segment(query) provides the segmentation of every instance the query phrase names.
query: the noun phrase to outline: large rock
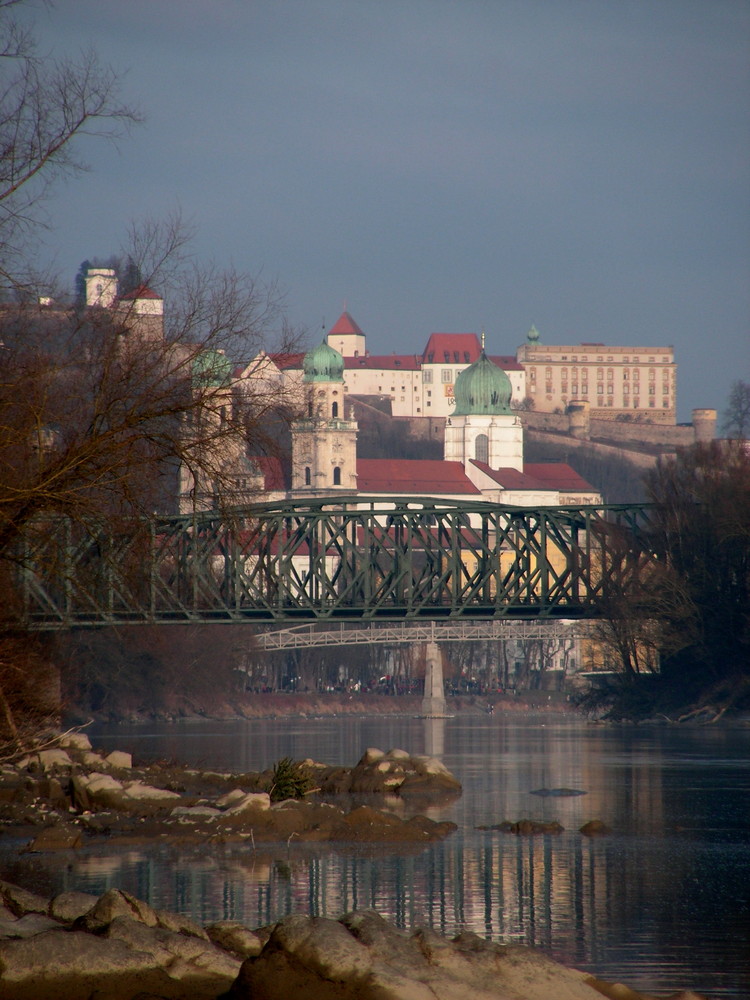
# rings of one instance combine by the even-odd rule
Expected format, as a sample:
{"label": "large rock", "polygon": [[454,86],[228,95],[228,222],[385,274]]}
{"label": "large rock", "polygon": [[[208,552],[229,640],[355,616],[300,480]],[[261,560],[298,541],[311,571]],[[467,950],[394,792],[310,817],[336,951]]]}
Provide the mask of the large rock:
{"label": "large rock", "polygon": [[99,897],[95,895],[76,891],[65,891],[54,897],[50,902],[48,911],[50,916],[56,920],[65,923],[71,923],[87,913],[97,902]]}
{"label": "large rock", "polygon": [[113,920],[122,916],[137,920],[149,927],[156,927],[159,922],[157,913],[146,903],[134,897],[125,891],[116,889],[110,889],[96,901],[94,905],[79,919],[76,926],[91,933],[100,933],[106,930]]}
{"label": "large rock", "polygon": [[264,942],[261,937],[238,921],[224,920],[210,925],[205,929],[212,942],[226,951],[242,959],[257,956],[261,952]]}
{"label": "large rock", "polygon": [[450,941],[426,930],[409,934],[396,930],[375,912],[357,912],[335,920],[297,915],[289,916],[277,924],[259,957],[246,959],[228,997],[232,1000],[284,1000],[296,996],[311,1000],[497,1000],[600,1000],[602,994],[587,974],[561,966],[532,949],[521,946],[505,947],[489,943],[473,934],[462,934]]}

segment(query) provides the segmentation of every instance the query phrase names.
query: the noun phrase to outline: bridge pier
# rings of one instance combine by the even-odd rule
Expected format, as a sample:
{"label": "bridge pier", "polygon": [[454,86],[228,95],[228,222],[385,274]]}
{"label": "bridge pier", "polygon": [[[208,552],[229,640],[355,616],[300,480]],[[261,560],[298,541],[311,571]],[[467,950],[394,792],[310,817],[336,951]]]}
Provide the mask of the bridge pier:
{"label": "bridge pier", "polygon": [[426,645],[426,659],[424,695],[422,705],[422,715],[429,717],[446,717],[446,704],[444,688],[442,657],[438,643],[430,640]]}

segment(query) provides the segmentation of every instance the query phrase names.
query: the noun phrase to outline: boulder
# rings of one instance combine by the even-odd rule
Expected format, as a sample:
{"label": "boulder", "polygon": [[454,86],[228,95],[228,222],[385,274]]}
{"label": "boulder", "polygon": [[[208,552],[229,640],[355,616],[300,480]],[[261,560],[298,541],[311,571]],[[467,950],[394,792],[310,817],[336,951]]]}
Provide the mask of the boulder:
{"label": "boulder", "polygon": [[528,947],[494,945],[472,934],[461,934],[449,941],[430,931],[417,931],[411,934],[396,930],[375,912],[355,912],[336,920],[294,914],[277,923],[259,957],[246,959],[228,995],[229,1000],[282,1000],[296,996],[312,1000],[473,1000],[593,1000],[601,996],[586,974],[562,966]]}
{"label": "boulder", "polygon": [[6,916],[0,918],[0,937],[9,939],[30,937],[59,926],[55,920],[51,918],[38,913],[28,913],[21,917],[13,917],[6,912]]}
{"label": "boulder", "polygon": [[72,749],[82,751],[90,751],[92,747],[89,737],[85,733],[79,732],[71,732],[61,735],[59,742],[60,746],[66,749]]}
{"label": "boulder", "polygon": [[98,899],[93,907],[80,917],[75,926],[88,932],[97,934],[105,931],[112,921],[120,916],[126,916],[139,921],[150,927],[158,926],[159,921],[156,912],[146,903],[137,899],[123,890],[110,889]]}
{"label": "boulder", "polygon": [[235,788],[216,799],[216,806],[220,809],[225,809],[239,802],[247,794],[242,788]]}
{"label": "boulder", "polygon": [[26,890],[13,884],[0,881],[0,898],[5,906],[14,916],[21,917],[28,913],[48,914],[48,903],[46,898]]}
{"label": "boulder", "polygon": [[81,846],[83,835],[81,828],[65,823],[58,824],[46,827],[36,836],[26,848],[27,852],[38,852],[75,849]]}
{"label": "boulder", "polygon": [[138,992],[169,985],[169,976],[165,971],[158,969],[150,953],[132,950],[124,941],[109,940],[90,934],[76,934],[73,938],[68,931],[61,928],[44,932],[25,939],[0,941],[0,978],[2,982],[4,1000],[82,1000],[88,1000],[96,990],[116,982],[120,991],[115,996],[135,996]]}
{"label": "boulder", "polygon": [[42,750],[33,755],[32,759],[36,758],[45,771],[58,767],[69,768],[73,766],[73,761],[64,748],[53,748],[52,749]]}
{"label": "boulder", "polygon": [[264,943],[260,936],[239,922],[226,920],[217,922],[208,926],[206,930],[209,938],[213,943],[241,959],[257,956],[261,951]]}
{"label": "boulder", "polygon": [[111,751],[105,758],[105,762],[111,766],[117,768],[128,769],[132,768],[132,754],[122,751]]}
{"label": "boulder", "polygon": [[270,809],[271,803],[269,794],[265,792],[258,793],[244,793],[242,797],[238,799],[226,809],[226,815],[236,815],[252,809],[264,811]]}
{"label": "boulder", "polygon": [[611,828],[601,820],[591,820],[584,824],[579,831],[582,835],[589,837],[605,836],[609,835],[613,832]]}
{"label": "boulder", "polygon": [[89,911],[97,902],[99,897],[95,895],[76,891],[67,891],[59,894],[50,901],[48,910],[49,916],[60,922],[71,923]]}

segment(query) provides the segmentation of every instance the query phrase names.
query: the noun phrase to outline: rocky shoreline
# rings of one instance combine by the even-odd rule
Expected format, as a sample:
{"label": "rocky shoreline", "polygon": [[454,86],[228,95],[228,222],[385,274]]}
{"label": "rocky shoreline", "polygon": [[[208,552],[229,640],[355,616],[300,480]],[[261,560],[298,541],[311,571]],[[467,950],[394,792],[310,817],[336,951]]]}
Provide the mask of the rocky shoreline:
{"label": "rocky shoreline", "polygon": [[[27,850],[32,852],[77,849],[98,836],[122,843],[142,842],[167,837],[172,842],[242,843],[283,842],[293,837],[301,842],[376,843],[380,842],[425,843],[445,838],[457,828],[450,822],[436,822],[419,813],[422,804],[448,800],[461,794],[461,785],[436,758],[413,756],[402,750],[367,750],[355,767],[332,766],[312,761],[288,762],[284,780],[300,779],[304,784],[285,793],[279,775],[273,771],[228,774],[157,764],[134,768],[131,755],[118,750],[106,755],[94,752],[86,734],[74,733],[61,737],[58,746],[36,752],[0,769],[0,832],[4,837],[29,838]],[[401,818],[385,806],[395,799],[408,806],[409,818]]]}
{"label": "rocky shoreline", "polygon": [[[158,910],[124,892],[113,888],[100,897],[68,891],[49,899],[0,881],[0,992],[5,1000],[237,1000],[459,1000],[635,1000],[653,1000],[620,984],[610,984],[555,962],[530,947],[495,945],[473,934],[462,933],[450,940],[428,930],[400,931],[373,911],[356,911],[335,919],[293,914],[268,927],[252,929],[234,921],[220,921],[204,927],[174,913]],[[697,993],[673,993],[673,1000],[702,1000]]]}

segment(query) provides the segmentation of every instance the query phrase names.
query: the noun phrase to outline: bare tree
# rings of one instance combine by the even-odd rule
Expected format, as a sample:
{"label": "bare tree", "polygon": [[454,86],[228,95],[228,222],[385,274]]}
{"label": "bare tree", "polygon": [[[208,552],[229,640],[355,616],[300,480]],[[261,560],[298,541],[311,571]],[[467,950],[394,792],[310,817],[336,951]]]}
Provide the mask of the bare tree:
{"label": "bare tree", "polygon": [[69,59],[53,62],[38,56],[32,32],[23,26],[16,14],[21,0],[0,0],[0,291],[32,289],[35,270],[29,250],[34,233],[44,222],[41,210],[45,194],[57,179],[85,170],[85,165],[76,154],[76,140],[84,136],[95,136],[115,142],[142,118],[138,110],[120,100],[120,80],[114,71],[101,63],[93,51],[84,52],[77,60]]}
{"label": "bare tree", "polygon": [[236,362],[246,363],[267,345],[281,314],[278,290],[251,277],[198,266],[185,255],[179,220],[172,220],[160,230],[161,243],[152,235],[147,245],[159,258],[148,278],[158,282],[164,269],[168,304],[165,336],[155,337],[150,327],[144,336],[133,302],[110,309],[94,308],[82,313],[72,309],[5,306],[0,314],[3,362],[0,378],[0,557],[5,556],[31,519],[61,513],[81,520],[174,510],[178,467],[189,466],[196,480],[209,480],[214,503],[232,501],[236,466],[246,454],[271,452],[275,446],[271,417],[291,407],[293,402],[258,380],[239,397],[232,393],[232,371]]}
{"label": "bare tree", "polygon": [[731,437],[745,440],[750,433],[750,382],[739,380],[733,383],[731,388],[727,407],[725,411],[722,426],[723,431]]}

